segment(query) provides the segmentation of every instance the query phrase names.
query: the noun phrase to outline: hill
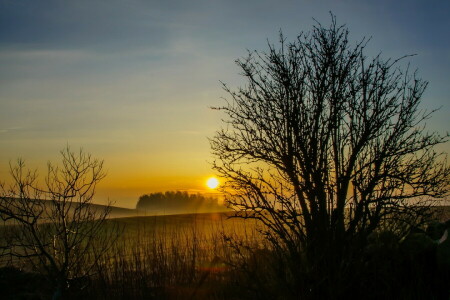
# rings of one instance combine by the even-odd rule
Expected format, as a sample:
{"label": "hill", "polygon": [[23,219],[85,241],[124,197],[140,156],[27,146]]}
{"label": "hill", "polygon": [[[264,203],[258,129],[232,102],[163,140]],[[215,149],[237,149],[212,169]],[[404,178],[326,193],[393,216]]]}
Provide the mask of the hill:
{"label": "hill", "polygon": [[[107,218],[112,219],[143,216],[152,216],[171,215],[192,213],[207,212],[221,212],[228,211],[222,206],[217,206],[207,208],[203,207],[199,210],[200,209],[193,208],[189,209],[185,207],[176,208],[172,207],[167,207],[163,206],[153,207],[153,209],[136,209],[126,208],[115,206],[110,206],[110,213]],[[53,202],[49,200],[36,200],[34,199],[30,201],[37,201],[37,206],[43,206],[49,209]],[[89,204],[93,210],[95,212],[99,213],[106,209],[107,205],[97,204]],[[4,201],[4,199],[0,199],[0,201]],[[6,224],[10,224],[9,220]],[[15,201],[20,201],[16,199]],[[7,201],[11,201],[10,199]]]}

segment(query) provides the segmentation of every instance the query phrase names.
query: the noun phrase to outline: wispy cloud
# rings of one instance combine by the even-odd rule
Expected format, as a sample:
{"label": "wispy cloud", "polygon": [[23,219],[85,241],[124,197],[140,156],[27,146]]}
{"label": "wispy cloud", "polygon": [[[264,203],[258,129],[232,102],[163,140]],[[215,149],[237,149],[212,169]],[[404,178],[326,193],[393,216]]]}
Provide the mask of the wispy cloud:
{"label": "wispy cloud", "polygon": [[200,135],[205,133],[205,132],[193,130],[179,130],[181,131],[177,131],[174,133],[185,135]]}
{"label": "wispy cloud", "polygon": [[11,127],[9,128],[0,128],[0,133],[7,133],[21,130],[24,128],[22,127]]}
{"label": "wispy cloud", "polygon": [[18,59],[34,61],[35,60],[63,60],[68,61],[79,60],[83,60],[91,58],[95,58],[95,53],[81,50],[68,50],[64,49],[60,50],[56,49],[38,49],[14,47],[4,47],[0,49],[0,57],[4,59]]}

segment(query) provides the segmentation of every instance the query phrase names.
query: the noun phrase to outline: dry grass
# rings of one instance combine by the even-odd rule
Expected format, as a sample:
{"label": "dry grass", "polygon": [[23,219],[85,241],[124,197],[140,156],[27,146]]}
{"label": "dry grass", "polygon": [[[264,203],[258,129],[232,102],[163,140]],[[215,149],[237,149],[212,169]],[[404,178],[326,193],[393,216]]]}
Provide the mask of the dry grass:
{"label": "dry grass", "polygon": [[256,245],[263,240],[257,231],[255,222],[238,219],[229,219],[229,214],[219,213],[211,214],[198,214],[127,218],[114,220],[125,228],[122,237],[99,264],[92,285],[97,286],[90,295],[91,298],[101,299],[225,299],[230,294],[229,287],[234,273],[233,260],[240,259],[229,246],[229,237],[233,236],[234,240],[239,239],[242,243]]}
{"label": "dry grass", "polygon": [[[230,213],[195,214],[124,218],[108,220],[107,225],[123,228],[123,232],[120,238],[95,267],[90,278],[72,282],[71,298],[76,299],[205,299],[272,299],[276,297],[283,300],[283,291],[290,292],[283,288],[284,281],[282,269],[283,262],[278,259],[259,232],[256,221],[230,218]],[[397,272],[393,278],[385,278],[381,282],[397,282],[397,277],[405,285],[413,280],[408,279],[409,273],[404,275],[400,269],[404,267],[389,257],[385,259],[389,264],[396,263]],[[439,220],[449,219],[450,206],[437,210],[436,215]],[[382,265],[388,263],[384,261],[374,264],[378,274]],[[429,281],[422,281],[421,277],[414,277],[414,281],[425,285]],[[381,273],[386,277],[394,273],[386,271]],[[377,291],[376,283],[370,279]],[[370,271],[367,276],[372,277]]]}

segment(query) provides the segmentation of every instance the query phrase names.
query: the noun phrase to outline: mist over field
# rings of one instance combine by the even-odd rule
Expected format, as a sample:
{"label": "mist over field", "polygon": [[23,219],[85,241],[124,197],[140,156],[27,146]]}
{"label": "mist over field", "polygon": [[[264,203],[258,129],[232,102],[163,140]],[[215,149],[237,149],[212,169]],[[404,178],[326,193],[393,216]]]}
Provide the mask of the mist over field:
{"label": "mist over field", "polygon": [[257,300],[450,299],[450,118],[450,38],[450,1],[398,1],[218,0],[214,1],[58,0],[0,0],[0,233],[0,300],[150,300],[154,299]]}

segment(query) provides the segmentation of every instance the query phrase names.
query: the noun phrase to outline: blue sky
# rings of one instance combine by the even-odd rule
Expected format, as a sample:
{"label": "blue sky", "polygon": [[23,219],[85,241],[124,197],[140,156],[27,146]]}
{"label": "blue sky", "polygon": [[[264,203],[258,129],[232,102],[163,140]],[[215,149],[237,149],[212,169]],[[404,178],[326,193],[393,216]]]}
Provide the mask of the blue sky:
{"label": "blue sky", "polygon": [[[423,98],[423,109],[441,108],[428,123],[430,129],[444,133],[450,129],[450,33],[450,2],[446,1],[235,1],[97,1],[42,1],[0,0],[0,177],[5,178],[9,161],[19,157],[24,157],[30,166],[43,169],[47,160],[58,161],[58,151],[68,144],[75,148],[82,147],[95,156],[105,159],[108,175],[98,191],[98,201],[113,200],[118,205],[133,207],[141,193],[177,189],[195,191],[204,189],[204,180],[212,174],[208,162],[211,158],[207,137],[220,127],[221,114],[208,108],[221,103],[221,97],[227,97],[218,81],[224,81],[233,87],[243,84],[233,60],[246,55],[246,49],[266,50],[267,39],[276,43],[280,28],[290,41],[301,31],[308,31],[314,23],[313,17],[326,26],[330,23],[330,10],[337,16],[338,23],[348,25],[353,43],[365,36],[371,37],[367,54],[372,56],[382,51],[382,56],[396,58],[406,54],[418,54],[408,60],[430,84]],[[448,152],[448,144],[440,148]]]}

